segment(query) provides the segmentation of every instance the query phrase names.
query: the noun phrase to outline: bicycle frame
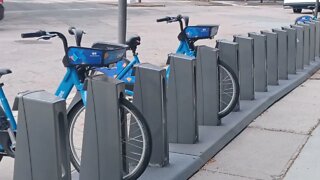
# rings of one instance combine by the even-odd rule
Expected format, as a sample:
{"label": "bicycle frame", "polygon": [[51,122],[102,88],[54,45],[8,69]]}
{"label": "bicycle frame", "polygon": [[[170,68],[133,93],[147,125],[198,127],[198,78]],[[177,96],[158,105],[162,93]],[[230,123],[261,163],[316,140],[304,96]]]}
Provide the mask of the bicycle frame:
{"label": "bicycle frame", "polygon": [[[135,64],[139,64],[140,62],[139,58],[137,53],[134,53],[133,56],[133,60],[131,60],[129,64],[128,64],[122,69],[120,69],[120,72],[113,69],[107,68],[98,68],[97,70],[103,73],[107,76],[116,78],[117,79],[122,80],[126,82],[128,82],[126,78],[129,74]],[[187,41],[188,40],[180,40],[180,42],[179,46],[176,51],[177,54],[183,54],[191,57],[195,57],[195,52],[191,50]],[[168,80],[170,72],[170,65],[168,65],[168,67],[166,71],[166,79]],[[134,95],[133,91],[129,90],[125,90],[125,92],[127,95],[132,96]],[[122,67],[120,63],[119,67],[117,64],[117,68],[121,68]]]}
{"label": "bicycle frame", "polygon": [[[109,73],[105,71],[100,71],[102,72],[109,76],[113,76],[120,80],[126,80],[124,79],[123,79],[129,72],[133,67],[135,64],[139,64],[140,62],[139,58],[137,54],[134,54],[133,56],[133,60],[126,66],[118,73],[114,74],[114,72],[109,72]],[[188,40],[180,40],[180,43],[176,51],[177,54],[183,54],[191,57],[195,57],[195,51],[193,51],[191,50],[187,41]],[[168,67],[166,71],[166,79],[168,80],[170,72],[170,65],[168,65]],[[133,94],[133,92],[129,90],[125,90],[126,94],[132,96]]]}
{"label": "bicycle frame", "polygon": [[64,99],[66,99],[69,95],[73,87],[74,87],[80,92],[83,103],[86,105],[86,90],[83,89],[83,83],[80,82],[79,77],[77,73],[77,71],[75,67],[67,67],[67,71],[64,77],[55,93],[55,95]]}
{"label": "bicycle frame", "polygon": [[6,97],[2,87],[2,84],[0,87],[0,101],[1,105],[3,108],[5,115],[10,123],[12,129],[14,132],[17,128],[17,125],[9,104]]}
{"label": "bicycle frame", "polygon": [[[86,104],[86,92],[83,88],[83,83],[80,82],[76,69],[73,67],[68,67],[66,73],[57,90],[55,94],[55,95],[65,99],[68,97],[73,87],[76,87],[77,91],[79,91],[80,92],[83,103]],[[13,115],[12,111],[9,104],[4,92],[2,86],[0,86],[0,101],[1,105],[3,108],[5,115],[10,123],[10,126],[13,131],[17,131],[17,125],[16,120]],[[0,146],[0,151],[1,149],[1,144]]]}
{"label": "bicycle frame", "polygon": [[180,41],[180,44],[177,50],[176,51],[177,54],[183,54],[188,56],[193,57],[195,56],[195,52],[191,50],[187,41],[185,39],[184,41]]}

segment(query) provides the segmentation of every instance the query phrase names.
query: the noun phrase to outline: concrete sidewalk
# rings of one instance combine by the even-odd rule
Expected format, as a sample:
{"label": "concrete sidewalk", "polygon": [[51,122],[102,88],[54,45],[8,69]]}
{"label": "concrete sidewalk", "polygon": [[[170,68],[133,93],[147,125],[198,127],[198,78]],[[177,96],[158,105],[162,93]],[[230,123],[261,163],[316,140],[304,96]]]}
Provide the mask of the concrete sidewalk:
{"label": "concrete sidewalk", "polygon": [[319,171],[320,165],[320,157],[319,153],[320,139],[320,129],[319,125],[320,109],[320,83],[319,79],[320,75],[320,70],[314,75],[301,85],[268,109],[252,123],[237,137],[214,157],[197,173],[190,179],[195,180],[207,180],[211,179],[220,180],[265,179],[276,179],[297,180],[303,179],[314,180],[320,179],[320,175]]}

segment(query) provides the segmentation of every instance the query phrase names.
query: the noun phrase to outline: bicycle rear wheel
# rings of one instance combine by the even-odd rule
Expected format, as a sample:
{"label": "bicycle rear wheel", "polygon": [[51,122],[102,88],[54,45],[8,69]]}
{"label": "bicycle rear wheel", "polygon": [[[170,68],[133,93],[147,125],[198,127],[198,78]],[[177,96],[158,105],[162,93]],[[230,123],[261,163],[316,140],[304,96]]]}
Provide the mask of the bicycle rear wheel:
{"label": "bicycle rear wheel", "polygon": [[220,104],[220,109],[218,114],[220,118],[222,118],[229,114],[235,107],[238,101],[239,97],[239,91],[240,91],[238,79],[236,75],[233,71],[227,64],[222,61],[218,61],[219,80],[220,98],[219,96]]}
{"label": "bicycle rear wheel", "polygon": [[[119,98],[119,104],[121,115],[121,120],[122,134],[121,139],[122,147],[123,155],[122,153],[123,163],[123,179],[127,180],[130,179],[137,179],[144,171],[148,166],[151,154],[151,149],[152,145],[150,131],[144,118],[134,105],[125,98]],[[71,154],[71,161],[77,171],[81,170],[80,169],[82,148],[83,132],[85,109],[82,102],[80,102],[75,106],[74,106],[68,114],[69,126],[68,134],[69,146]]]}

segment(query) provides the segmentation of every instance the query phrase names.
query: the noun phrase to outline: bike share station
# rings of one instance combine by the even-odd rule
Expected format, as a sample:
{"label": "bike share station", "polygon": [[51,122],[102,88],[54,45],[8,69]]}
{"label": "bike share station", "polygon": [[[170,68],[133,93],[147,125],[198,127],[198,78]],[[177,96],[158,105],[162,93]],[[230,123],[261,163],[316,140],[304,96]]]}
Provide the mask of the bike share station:
{"label": "bike share station", "polygon": [[[196,58],[175,54],[169,54],[171,73],[166,84],[165,69],[151,64],[146,63],[136,66],[136,77],[133,102],[143,114],[149,125],[152,137],[152,153],[149,166],[139,179],[147,180],[178,179],[188,179],[254,120],[258,116],[279,99],[301,84],[320,68],[320,21],[314,21],[301,25],[294,25],[246,35],[235,35],[233,41],[219,39],[217,48],[212,48],[205,46],[199,46],[197,50],[198,54]],[[121,133],[119,105],[118,98],[124,93],[125,87],[123,82],[99,75],[88,79],[87,88],[88,92],[84,131],[81,173],[70,173],[69,151],[66,147],[66,102],[44,91],[29,92],[19,95],[19,132],[17,136],[17,144],[14,180],[64,180],[77,179],[84,180],[91,179],[95,180],[122,179],[122,157],[123,147],[120,142]],[[219,90],[225,87],[219,87],[218,66],[218,58],[232,68],[238,77],[240,86],[240,99],[233,112],[221,119],[218,114],[219,110]],[[104,117],[109,117],[107,122]]]}

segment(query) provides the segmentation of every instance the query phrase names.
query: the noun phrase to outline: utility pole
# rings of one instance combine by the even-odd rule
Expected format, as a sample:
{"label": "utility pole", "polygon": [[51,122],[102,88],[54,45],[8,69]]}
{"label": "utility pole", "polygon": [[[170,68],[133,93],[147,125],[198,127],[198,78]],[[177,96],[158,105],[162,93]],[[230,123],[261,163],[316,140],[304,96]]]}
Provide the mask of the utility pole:
{"label": "utility pole", "polygon": [[124,44],[126,40],[126,36],[127,18],[127,0],[118,0],[118,39],[119,43],[120,43]]}

